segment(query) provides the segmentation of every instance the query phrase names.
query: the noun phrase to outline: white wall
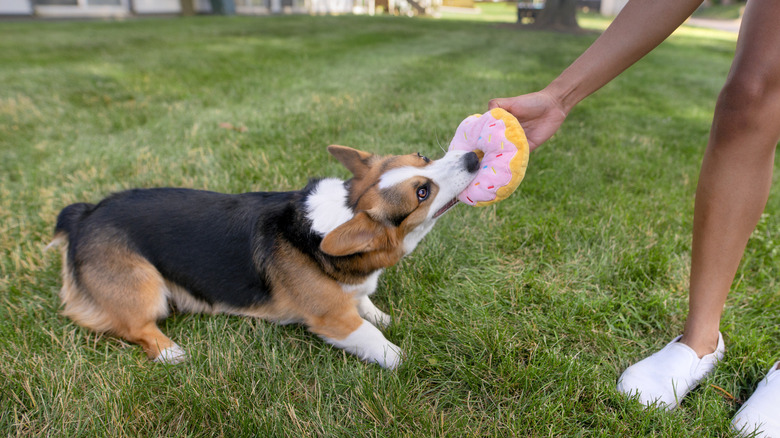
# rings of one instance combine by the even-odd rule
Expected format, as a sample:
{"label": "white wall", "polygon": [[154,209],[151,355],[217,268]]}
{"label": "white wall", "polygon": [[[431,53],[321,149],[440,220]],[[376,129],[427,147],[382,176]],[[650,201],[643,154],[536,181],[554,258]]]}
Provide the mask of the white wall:
{"label": "white wall", "polygon": [[318,14],[329,14],[334,13],[338,14],[345,13],[351,13],[354,5],[353,0],[311,0],[311,13]]}
{"label": "white wall", "polygon": [[212,12],[211,5],[209,0],[195,0],[194,5],[195,3],[195,8],[196,12],[203,13],[208,13]]}
{"label": "white wall", "polygon": [[132,3],[134,11],[139,14],[156,14],[179,13],[181,12],[180,0],[134,0]]}
{"label": "white wall", "polygon": [[611,16],[616,16],[628,2],[628,0],[602,0],[601,3],[600,13],[604,15]]}
{"label": "white wall", "polygon": [[33,11],[31,3],[31,0],[0,0],[0,15],[31,15]]}

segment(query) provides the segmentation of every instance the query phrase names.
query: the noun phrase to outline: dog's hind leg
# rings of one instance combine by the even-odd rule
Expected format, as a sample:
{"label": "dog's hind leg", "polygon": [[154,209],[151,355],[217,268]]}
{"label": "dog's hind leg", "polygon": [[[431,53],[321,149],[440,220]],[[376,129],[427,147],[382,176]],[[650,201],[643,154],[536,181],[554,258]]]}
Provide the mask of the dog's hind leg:
{"label": "dog's hind leg", "polygon": [[123,337],[132,342],[140,344],[149,357],[156,362],[171,364],[181,363],[187,359],[187,354],[179,345],[172,341],[160,331],[155,322],[147,322],[147,324],[141,327],[134,327],[126,333]]}
{"label": "dog's hind leg", "polygon": [[158,362],[177,363],[186,359],[186,353],[158,329],[156,321],[168,315],[168,290],[160,273],[146,259],[112,239],[108,242],[100,239],[98,243],[87,244],[80,248],[77,272],[67,259],[63,269],[65,281],[61,295],[65,306],[63,313],[81,325],[102,332],[108,332],[142,346],[149,358]]}

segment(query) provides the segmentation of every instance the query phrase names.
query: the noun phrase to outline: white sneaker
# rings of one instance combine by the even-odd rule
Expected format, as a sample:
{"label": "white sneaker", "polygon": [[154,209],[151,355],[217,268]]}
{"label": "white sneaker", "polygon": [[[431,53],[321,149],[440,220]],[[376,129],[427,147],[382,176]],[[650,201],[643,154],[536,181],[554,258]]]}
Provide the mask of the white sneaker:
{"label": "white sneaker", "polygon": [[725,351],[722,335],[719,333],[718,343],[715,352],[704,356],[700,359],[694,350],[685,344],[678,342],[680,335],[659,351],[626,369],[618,380],[617,390],[630,396],[637,395],[640,402],[649,406],[655,405],[668,410],[674,409],[686,394],[714,369],[715,365],[722,359]]}
{"label": "white sneaker", "polygon": [[[758,437],[771,437],[780,438],[780,372],[777,368],[780,363],[778,360],[769,371],[766,376],[757,386],[754,392],[732,419],[732,427],[737,433]],[[755,435],[749,435],[755,432]]]}

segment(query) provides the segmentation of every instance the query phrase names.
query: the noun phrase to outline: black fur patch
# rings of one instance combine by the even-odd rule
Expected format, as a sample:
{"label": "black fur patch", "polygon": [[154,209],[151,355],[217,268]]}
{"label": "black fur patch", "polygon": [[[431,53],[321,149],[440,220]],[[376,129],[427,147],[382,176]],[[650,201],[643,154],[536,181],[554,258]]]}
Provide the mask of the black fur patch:
{"label": "black fur patch", "polygon": [[336,257],[325,254],[319,249],[323,237],[313,231],[311,222],[307,215],[306,200],[317,187],[320,180],[314,179],[302,191],[229,194],[178,188],[134,189],[111,195],[96,205],[74,204],[63,209],[58,219],[56,232],[67,232],[69,241],[69,257],[77,282],[79,268],[94,251],[85,256],[82,248],[98,248],[102,245],[123,245],[144,257],[167,279],[185,288],[196,298],[210,304],[221,303],[238,308],[262,304],[273,297],[273,288],[266,269],[277,260],[278,241],[283,240],[322,267],[324,272],[337,278],[369,276],[373,271],[366,271],[355,262],[360,255]]}
{"label": "black fur patch", "polygon": [[117,193],[101,201],[88,215],[84,215],[77,224],[70,224],[69,238],[74,265],[77,271],[80,264],[79,247],[83,245],[101,245],[95,239],[107,233],[120,236],[134,250],[143,256],[166,278],[189,290],[193,296],[211,304],[219,302],[238,307],[243,307],[261,303],[269,299],[271,291],[262,269],[255,267],[253,241],[265,242],[258,234],[258,222],[299,196],[297,192],[279,193],[250,193],[235,195],[185,189],[161,188],[157,189],[138,189]]}

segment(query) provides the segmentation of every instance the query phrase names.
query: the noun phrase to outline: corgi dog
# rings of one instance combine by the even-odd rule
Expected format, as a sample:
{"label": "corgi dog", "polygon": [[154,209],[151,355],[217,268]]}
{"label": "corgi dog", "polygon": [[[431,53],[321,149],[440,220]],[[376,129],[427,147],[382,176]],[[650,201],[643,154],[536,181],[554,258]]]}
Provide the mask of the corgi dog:
{"label": "corgi dog", "polygon": [[230,194],[179,188],[134,189],[110,195],[97,204],[77,203],[65,207],[58,215],[52,246],[60,244],[63,256],[61,297],[64,314],[82,326],[100,332],[106,332],[140,345],[151,360],[174,364],[188,358],[184,350],[160,331],[156,323],[168,315],[172,307],[181,312],[220,313],[259,318],[280,324],[301,323],[326,342],[368,361],[393,370],[402,363],[402,350],[385,338],[380,329],[390,325],[391,318],[371,302],[380,274],[414,249],[440,217],[458,203],[457,197],[476,176],[480,160],[474,152],[452,151],[435,162],[418,153],[398,156],[380,156],[342,146],[328,146],[328,151],[352,173],[352,179],[313,179],[301,191]]}

